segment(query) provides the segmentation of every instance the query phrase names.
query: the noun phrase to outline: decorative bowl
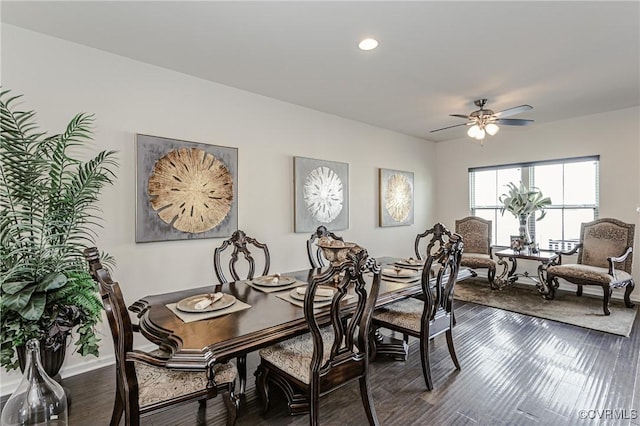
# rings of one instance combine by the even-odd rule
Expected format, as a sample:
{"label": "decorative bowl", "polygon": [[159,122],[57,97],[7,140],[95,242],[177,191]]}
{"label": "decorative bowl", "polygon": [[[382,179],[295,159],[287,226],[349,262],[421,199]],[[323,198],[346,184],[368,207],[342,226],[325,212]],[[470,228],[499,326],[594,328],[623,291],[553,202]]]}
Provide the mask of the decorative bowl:
{"label": "decorative bowl", "polygon": [[326,259],[333,264],[339,264],[343,262],[347,259],[347,254],[357,246],[355,243],[346,242],[325,237],[318,239],[317,246],[321,248]]}

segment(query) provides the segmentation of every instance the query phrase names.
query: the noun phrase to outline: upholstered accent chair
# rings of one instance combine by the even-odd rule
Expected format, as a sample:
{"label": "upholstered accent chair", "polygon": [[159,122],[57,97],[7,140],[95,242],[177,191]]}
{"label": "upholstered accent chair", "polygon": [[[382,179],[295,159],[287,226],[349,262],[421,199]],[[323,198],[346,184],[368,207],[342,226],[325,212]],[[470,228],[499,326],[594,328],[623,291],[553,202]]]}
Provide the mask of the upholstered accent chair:
{"label": "upholstered accent chair", "polygon": [[475,216],[469,216],[455,221],[455,232],[462,236],[464,241],[464,253],[462,254],[461,265],[473,269],[488,269],[487,277],[492,289],[496,287],[495,282],[495,278],[497,266],[497,261],[493,258],[491,242],[492,234],[492,221]]}
{"label": "upholstered accent chair", "polygon": [[577,297],[582,295],[584,285],[597,285],[603,288],[603,307],[604,315],[610,315],[609,303],[613,288],[625,288],[624,299],[626,306],[630,308],[635,307],[629,297],[635,286],[632,276],[632,256],[635,226],[612,218],[603,218],[581,224],[580,241],[572,250],[564,252],[556,252],[562,256],[578,254],[577,263],[571,264],[562,264],[560,259],[557,265],[549,266],[547,270],[547,285],[553,292],[558,286],[558,279],[561,278],[578,286]]}
{"label": "upholstered accent chair", "polygon": [[123,413],[126,425],[139,425],[141,416],[166,409],[174,405],[199,400],[198,422],[204,425],[205,419],[206,401],[221,393],[227,410],[227,425],[234,425],[237,417],[238,399],[234,392],[237,369],[233,363],[211,363],[206,370],[196,371],[172,370],[167,367],[168,352],[160,348],[151,352],[133,351],[133,333],[139,329],[131,321],[118,283],[112,280],[109,272],[102,266],[97,248],[93,247],[85,250],[84,255],[89,264],[90,272],[93,278],[98,284],[113,338],[116,362],[116,392],[110,426],[118,426]]}
{"label": "upholstered accent chair", "polygon": [[312,268],[323,268],[326,264],[326,260],[320,247],[317,246],[318,240],[322,238],[328,238],[335,240],[343,241],[343,238],[328,230],[324,225],[320,225],[307,241],[307,252],[310,264]]}
{"label": "upholstered accent chair", "polygon": [[[216,276],[220,284],[215,291],[220,291],[222,286],[232,281],[237,281],[243,279],[250,280],[254,278],[257,264],[262,266],[262,271],[259,276],[267,275],[270,267],[270,255],[268,246],[252,237],[247,236],[243,230],[236,230],[229,239],[225,240],[221,245],[214,250],[214,268]],[[239,373],[239,386],[238,395],[244,395],[246,386],[246,355],[244,354],[237,357],[237,366]],[[228,257],[228,262],[224,263]],[[227,250],[231,252],[224,252]]]}
{"label": "upholstered accent chair", "polygon": [[[369,328],[372,312],[380,287],[380,269],[375,260],[369,257],[365,249],[357,247],[347,254],[347,260],[341,263],[332,262],[329,267],[321,271],[315,269],[310,272],[304,303],[304,314],[310,332],[259,350],[261,361],[256,374],[256,388],[265,412],[269,405],[269,386],[275,386],[282,390],[288,399],[289,410],[292,415],[308,412],[311,426],[319,423],[319,398],[351,381],[359,380],[361,396],[368,422],[373,425],[378,424],[369,384]],[[335,289],[329,306],[317,309],[316,294],[321,286],[330,286]],[[373,272],[373,280],[365,276],[367,272]]]}
{"label": "upholstered accent chair", "polygon": [[[430,340],[445,332],[449,352],[456,369],[460,368],[454,346],[452,331],[455,322],[453,308],[453,296],[463,250],[463,238],[458,234],[449,232],[441,223],[437,223],[433,228],[427,230],[426,235],[431,237],[426,250],[427,256],[422,274],[422,285],[423,295],[422,299],[414,298],[406,298],[381,307],[375,310],[373,314],[372,326],[396,331],[419,339],[421,362],[425,383],[428,390],[433,390],[433,383],[430,366]],[[429,271],[435,271],[435,285],[433,285]]]}

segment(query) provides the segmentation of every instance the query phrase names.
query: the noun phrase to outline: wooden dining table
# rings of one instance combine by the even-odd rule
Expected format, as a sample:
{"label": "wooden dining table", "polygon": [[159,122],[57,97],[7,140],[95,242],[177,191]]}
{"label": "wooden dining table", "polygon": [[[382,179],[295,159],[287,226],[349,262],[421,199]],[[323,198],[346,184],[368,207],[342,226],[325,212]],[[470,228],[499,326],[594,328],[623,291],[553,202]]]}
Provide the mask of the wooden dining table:
{"label": "wooden dining table", "polygon": [[[251,306],[250,308],[230,313],[213,318],[190,322],[184,322],[166,306],[192,296],[214,291],[215,285],[187,289],[168,293],[145,296],[130,306],[129,310],[138,315],[140,332],[152,342],[170,350],[170,357],[166,366],[173,369],[196,370],[203,369],[212,362],[223,362],[306,332],[308,328],[302,308],[275,296],[279,293],[265,293],[250,286],[243,280],[222,285],[222,291]],[[382,279],[376,305],[378,307],[422,292],[420,281],[409,283],[389,281]],[[280,274],[293,277],[306,283],[311,274],[319,271],[312,269]],[[382,257],[375,259],[382,268],[388,268],[400,259],[392,257]],[[329,321],[329,309],[318,309],[317,319],[320,324]],[[459,281],[476,275],[471,269],[461,268],[458,274]]]}

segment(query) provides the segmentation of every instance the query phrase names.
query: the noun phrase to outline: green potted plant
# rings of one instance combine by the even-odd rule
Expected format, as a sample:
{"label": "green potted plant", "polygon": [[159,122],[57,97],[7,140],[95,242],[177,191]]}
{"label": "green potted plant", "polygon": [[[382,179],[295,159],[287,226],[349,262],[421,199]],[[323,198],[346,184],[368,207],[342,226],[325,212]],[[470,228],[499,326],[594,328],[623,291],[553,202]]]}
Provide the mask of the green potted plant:
{"label": "green potted plant", "polygon": [[514,183],[507,183],[508,191],[500,196],[499,200],[503,205],[501,209],[502,216],[506,210],[512,213],[519,221],[519,235],[524,245],[530,245],[534,242],[531,240],[527,224],[530,216],[539,211],[542,212],[536,220],[540,220],[545,217],[546,213],[545,208],[551,204],[551,198],[543,196],[542,192],[537,187],[526,188],[521,181],[517,187]]}
{"label": "green potted plant", "polygon": [[52,352],[54,366],[50,366],[48,373],[54,376],[62,364],[67,340],[71,333],[77,333],[76,350],[82,355],[98,355],[98,340],[95,334],[95,327],[102,315],[101,299],[82,256],[85,247],[92,245],[96,227],[100,227],[97,203],[101,189],[114,181],[117,164],[114,151],[102,151],[86,162],[78,159],[91,140],[93,115],[79,113],[69,122],[64,133],[49,136],[38,128],[35,111],[22,111],[16,106],[21,96],[12,96],[8,89],[0,92],[0,309],[2,313],[0,329],[0,365],[8,370],[18,367],[20,350],[31,337],[42,341],[43,352]]}

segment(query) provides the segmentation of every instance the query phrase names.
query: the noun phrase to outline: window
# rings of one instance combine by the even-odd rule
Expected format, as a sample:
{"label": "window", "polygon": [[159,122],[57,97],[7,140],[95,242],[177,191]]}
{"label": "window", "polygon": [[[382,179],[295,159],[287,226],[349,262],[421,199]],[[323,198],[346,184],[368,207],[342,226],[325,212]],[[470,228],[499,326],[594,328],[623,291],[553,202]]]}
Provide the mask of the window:
{"label": "window", "polygon": [[599,156],[593,156],[556,160],[475,168],[469,169],[470,195],[470,208],[471,214],[493,221],[493,244],[508,246],[512,235],[516,235],[519,225],[517,219],[507,211],[503,216],[500,212],[502,205],[499,200],[500,195],[507,191],[506,184],[512,182],[517,185],[521,181],[527,186],[534,186],[540,189],[544,196],[551,198],[552,204],[546,208],[547,214],[541,221],[530,220],[529,227],[532,238],[539,243],[541,248],[548,248],[549,240],[578,240],[581,223],[591,221],[597,218],[599,201],[598,192],[598,174]]}

